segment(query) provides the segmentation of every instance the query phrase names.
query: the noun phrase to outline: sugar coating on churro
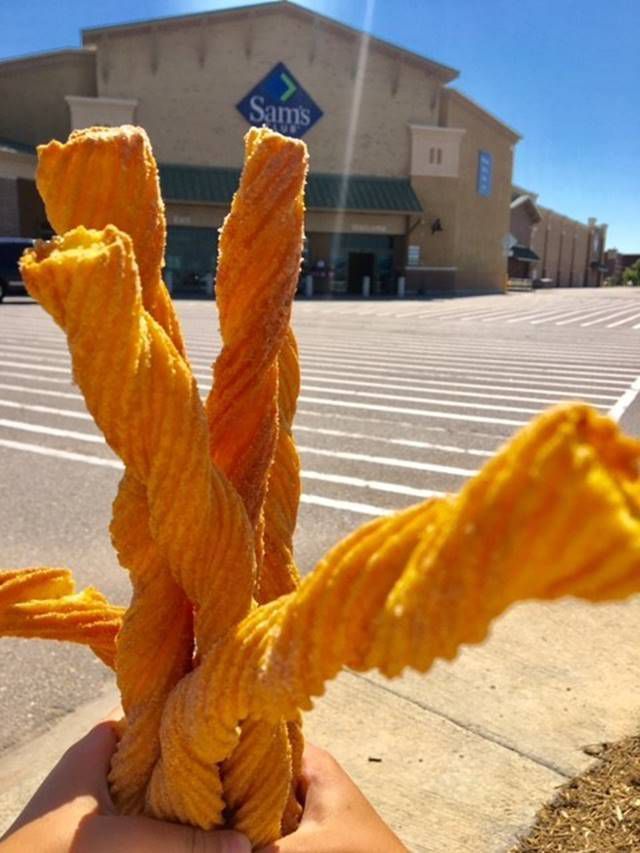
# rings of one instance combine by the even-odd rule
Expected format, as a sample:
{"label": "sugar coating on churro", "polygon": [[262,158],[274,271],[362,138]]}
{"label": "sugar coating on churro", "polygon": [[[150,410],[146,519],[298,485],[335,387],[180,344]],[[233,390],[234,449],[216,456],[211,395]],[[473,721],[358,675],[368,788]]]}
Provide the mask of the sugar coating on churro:
{"label": "sugar coating on churro", "polygon": [[304,145],[263,128],[247,134],[244,171],[221,235],[217,295],[223,345],[208,400],[203,404],[185,352],[178,320],[161,278],[166,227],[155,162],[144,131],[126,126],[74,132],[66,144],[54,142],[39,149],[38,184],[51,222],[61,235],[27,253],[21,266],[28,290],[67,333],[75,377],[97,424],[126,467],[113,508],[111,535],[120,562],[129,572],[133,593],[128,609],[113,607],[94,589],[77,594],[67,569],[10,570],[0,575],[0,634],[82,641],[116,671],[126,717],[109,777],[114,799],[123,814],[143,813],[208,828],[230,825],[245,832],[260,847],[295,829],[301,813],[296,793],[303,744],[300,715],[342,668],[377,669],[391,678],[409,666],[425,673],[436,660],[453,658],[462,644],[482,642],[492,620],[517,600],[575,595],[590,601],[613,600],[640,591],[640,442],[624,436],[614,422],[579,403],[548,410],[513,438],[457,495],[435,499],[365,524],[328,552],[311,575],[300,581],[292,546],[300,493],[300,467],[291,429],[300,385],[298,352],[290,320],[300,264],[307,157]]}

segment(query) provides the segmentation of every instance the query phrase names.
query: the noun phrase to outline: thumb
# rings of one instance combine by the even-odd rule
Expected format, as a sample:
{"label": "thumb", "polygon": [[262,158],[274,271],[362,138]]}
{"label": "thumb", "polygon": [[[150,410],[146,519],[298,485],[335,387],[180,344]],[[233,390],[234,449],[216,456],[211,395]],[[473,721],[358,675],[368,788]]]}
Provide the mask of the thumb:
{"label": "thumb", "polygon": [[251,853],[251,845],[247,837],[235,831],[225,830],[206,832],[196,828],[143,817],[107,816],[92,816],[84,820],[76,833],[74,849],[74,853],[152,853]]}

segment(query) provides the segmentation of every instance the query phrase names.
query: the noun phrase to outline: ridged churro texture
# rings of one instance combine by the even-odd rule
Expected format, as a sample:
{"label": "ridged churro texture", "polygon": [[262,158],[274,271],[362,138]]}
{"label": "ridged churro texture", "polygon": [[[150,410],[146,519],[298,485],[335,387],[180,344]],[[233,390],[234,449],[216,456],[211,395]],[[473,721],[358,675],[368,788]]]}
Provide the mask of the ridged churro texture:
{"label": "ridged churro texture", "polygon": [[[191,604],[179,585],[173,581],[168,563],[159,551],[149,529],[149,511],[145,487],[127,470],[120,484],[111,527],[112,541],[122,566],[129,571],[133,594],[118,639],[118,681],[126,722],[113,763],[110,778],[113,796],[120,810],[131,814],[143,810],[146,783],[159,752],[159,727],[162,706],[171,689],[190,668],[193,648]],[[79,225],[100,229],[110,223],[131,236],[140,276],[143,307],[162,327],[182,357],[186,357],[180,324],[161,276],[165,238],[165,218],[156,165],[146,133],[140,128],[126,126],[118,128],[96,128],[73,132],[67,143],[52,142],[39,148],[37,184],[50,220],[60,234]],[[166,625],[175,628],[167,637]],[[164,654],[153,654],[160,647]]]}
{"label": "ridged churro texture", "polygon": [[[452,659],[461,645],[483,641],[491,621],[515,601],[575,595],[590,601],[615,600],[640,591],[640,521],[638,473],[640,443],[622,436],[614,423],[583,405],[552,409],[527,427],[454,497],[433,500],[367,524],[336,546],[294,592],[256,609],[206,656],[198,669],[182,680],[170,696],[163,719],[162,748],[177,757],[196,750],[202,764],[222,760],[237,746],[237,721],[257,715],[271,721],[293,718],[299,708],[307,708],[344,665],[360,670],[376,668],[389,677],[410,666],[424,673],[437,658]],[[161,814],[186,822],[201,822],[205,816],[198,811],[206,796],[194,778],[188,801],[164,787]]]}
{"label": "ridged churro texture", "polygon": [[215,364],[213,385],[207,402],[212,459],[227,475],[241,496],[252,524],[256,527],[262,511],[270,466],[273,459],[278,430],[278,357],[289,326],[292,300],[298,283],[304,214],[303,192],[307,163],[306,147],[300,142],[254,128],[247,133],[245,164],[239,189],[234,198],[220,237],[216,290],[223,349]]}
{"label": "ridged churro texture", "polygon": [[[71,348],[76,380],[84,391],[87,404],[114,450],[120,454],[128,469],[114,507],[112,532],[121,562],[130,569],[135,594],[119,639],[118,672],[127,718],[126,729],[112,767],[111,780],[116,801],[127,813],[144,807],[144,780],[157,756],[152,736],[159,723],[163,693],[192,660],[185,613],[184,631],[176,630],[172,647],[166,645],[142,679],[140,669],[154,644],[152,639],[167,621],[162,605],[171,599],[171,585],[158,563],[161,556],[173,564],[154,527],[153,471],[147,472],[125,448],[129,439],[115,435],[115,421],[109,425],[111,404],[129,395],[121,382],[110,403],[97,396],[98,375],[86,361],[87,345],[77,333],[84,326],[89,340],[90,314],[97,308],[89,288],[106,290],[105,277],[120,278],[120,287],[112,285],[110,296],[126,290],[112,316],[103,313],[103,304],[92,317],[100,324],[100,348],[106,353],[117,349],[122,355],[122,364],[146,365],[155,378],[136,381],[160,394],[164,386],[161,373],[144,350],[128,349],[134,339],[123,333],[126,315],[132,328],[147,325],[163,344],[157,348],[170,355],[171,370],[190,377],[188,366],[173,350],[146,310],[144,289],[136,285],[135,253],[126,235],[110,225],[101,232],[77,228],[45,247],[40,246],[36,269],[25,262],[24,275],[32,291],[73,339]],[[228,225],[232,230],[237,219],[236,241],[251,237],[256,226],[252,208],[256,201],[250,190],[255,174],[261,174],[272,153],[284,148],[280,169],[287,173],[278,201],[288,221],[298,225],[295,245],[286,245],[286,255],[295,255],[295,263],[278,262],[287,272],[268,267],[248,282],[255,293],[278,284],[253,331],[254,348],[248,378],[235,373],[240,382],[234,387],[227,374],[235,368],[233,358],[217,374],[247,412],[256,409],[251,388],[270,372],[274,380],[257,424],[270,436],[266,458],[252,470],[257,487],[241,497],[258,493],[263,502],[274,450],[278,442],[278,365],[285,340],[291,352],[291,334],[288,328],[291,301],[297,280],[302,228],[302,193],[306,168],[305,147],[262,130],[248,143],[259,166],[240,187]],[[202,783],[208,790],[210,824],[221,823],[223,809],[255,838],[267,841],[280,835],[284,811],[290,827],[300,809],[292,796],[300,757],[300,733],[284,723],[266,726],[258,721],[243,725],[243,748],[228,757],[224,769],[224,791],[215,765],[201,769]],[[179,576],[172,579],[186,591],[197,610],[196,629],[199,654],[205,654],[217,634],[200,630],[204,618],[214,615],[204,593]],[[242,512],[245,528],[231,543],[222,543],[230,566],[253,565],[256,538]],[[190,404],[169,390],[161,394],[167,406],[160,412],[148,411],[149,424],[131,424],[132,430],[148,431],[162,422],[167,451],[172,445],[166,434],[167,411],[183,417]],[[278,782],[270,791],[255,785],[247,755],[267,761]],[[248,611],[255,580],[252,573],[248,584],[237,578],[230,586],[235,600],[242,600],[244,613],[225,614],[236,622]],[[292,536],[299,485],[291,481],[288,513],[289,541]],[[288,369],[283,396],[295,400],[298,385],[296,370]],[[238,497],[222,475],[218,475],[229,493],[223,503],[238,506]],[[193,456],[199,444],[187,430],[182,438]],[[231,346],[238,347],[227,319],[223,325]],[[222,518],[206,527],[217,532],[226,524]],[[219,454],[220,469],[231,468],[225,455]],[[47,297],[38,291],[39,281],[46,281]],[[195,768],[187,761],[185,785]],[[285,419],[284,437],[290,439],[290,423]],[[177,461],[185,476],[190,476],[189,466]],[[290,554],[285,569],[294,579]],[[150,408],[132,392],[135,404]],[[193,504],[184,512],[198,518]],[[218,617],[222,632],[230,625]],[[158,453],[151,447],[147,456],[153,459]],[[238,559],[238,548],[245,549],[244,559]],[[91,352],[91,360],[100,360],[99,352]],[[145,597],[153,612],[145,614]],[[136,657],[130,654],[134,644],[140,654]],[[158,544],[160,555],[148,546]],[[74,315],[86,309],[84,319]],[[136,594],[136,578],[142,594]],[[254,503],[260,516],[263,507]],[[226,419],[232,425],[233,412]]]}
{"label": "ridged churro texture", "polygon": [[[179,324],[160,278],[165,221],[153,159],[144,133],[131,127],[74,132],[67,144],[41,147],[38,180],[53,225],[66,233],[29,251],[21,265],[26,286],[67,333],[75,376],[94,419],[127,468],[114,505],[111,533],[121,564],[130,571],[134,597],[125,615],[92,589],[77,594],[68,571],[59,569],[10,571],[0,575],[0,634],[64,638],[90,645],[117,673],[126,719],[109,778],[117,805],[124,813],[146,813],[207,828],[229,825],[245,831],[258,848],[295,829],[301,810],[295,794],[303,743],[299,717],[343,666],[379,670],[390,678],[409,666],[426,672],[435,660],[452,658],[462,644],[482,642],[492,620],[517,600],[575,595],[593,602],[617,599],[640,591],[640,443],[623,436],[615,424],[584,405],[565,405],[544,413],[506,445],[458,495],[432,500],[364,525],[332,549],[300,583],[292,546],[299,499],[299,463],[291,431],[300,381],[297,350],[289,319],[300,257],[306,153],[303,145],[265,129],[249,131],[246,142],[246,167],[223,232],[217,286],[223,344],[206,410],[185,356]],[[89,170],[102,178],[90,187]]]}
{"label": "ridged churro texture", "polygon": [[[89,409],[110,446],[124,461],[133,486],[143,484],[149,520],[145,521],[145,502],[140,503],[141,514],[116,535],[124,562],[136,563],[143,572],[146,556],[132,553],[151,537],[157,547],[148,553],[151,570],[161,587],[171,588],[170,580],[180,587],[197,610],[194,631],[200,651],[206,649],[249,611],[254,579],[253,537],[241,500],[223,475],[210,463],[206,416],[191,371],[162,328],[144,309],[131,239],[111,225],[101,232],[79,228],[40,246],[23,263],[23,275],[30,291],[68,334],[74,373]],[[142,808],[144,791],[137,782],[157,757],[157,748],[141,754],[144,741],[131,744],[130,761],[136,763],[136,772],[117,757],[113,769],[119,783],[117,799],[134,810]],[[191,658],[191,642],[184,649],[179,642],[188,612],[171,637],[176,641],[158,661],[167,679]],[[129,637],[138,645],[157,622],[156,601],[150,599]],[[156,702],[139,709],[146,728],[158,727],[158,710]],[[209,768],[208,780],[211,793],[221,789],[216,767]],[[148,681],[122,691],[133,702]],[[127,672],[127,652],[119,648],[120,672]],[[141,530],[134,543],[127,542],[126,527]],[[170,577],[157,569],[160,556],[170,568]],[[130,657],[131,666],[142,663]],[[120,514],[116,505],[114,519]]]}
{"label": "ridged churro texture", "polygon": [[122,624],[124,608],[111,605],[102,594],[91,587],[77,593],[70,570],[54,568],[34,568],[18,570],[7,570],[0,572],[0,636],[62,640],[90,646],[96,655],[111,669],[115,666],[116,637]]}
{"label": "ridged churro texture", "polygon": [[65,144],[55,140],[38,147],[37,188],[44,202],[48,220],[59,235],[81,225],[94,229],[101,229],[111,224],[128,234],[133,243],[146,308],[170,336],[179,351],[183,351],[182,335],[169,295],[161,279],[166,236],[165,212],[160,190],[158,172],[146,132],[142,128],[125,125],[120,127],[97,127],[73,131]]}
{"label": "ridged churro texture", "polygon": [[[214,366],[214,378],[207,404],[211,457],[240,493],[254,532],[257,571],[253,594],[260,600],[294,589],[298,579],[291,549],[299,496],[299,475],[297,455],[291,437],[291,424],[299,387],[296,341],[290,328],[291,305],[298,282],[304,217],[303,191],[307,168],[307,149],[301,142],[253,127],[245,138],[245,164],[239,187],[221,233],[216,282],[216,294],[223,348]],[[281,835],[283,814],[292,825],[301,810],[294,794],[300,769],[300,750],[292,748],[302,739],[299,724],[269,723],[250,718],[242,723],[239,745],[227,759],[222,772],[223,798],[234,826],[261,844]],[[273,781],[268,789],[255,782],[267,773]],[[274,548],[274,536],[282,545]]]}

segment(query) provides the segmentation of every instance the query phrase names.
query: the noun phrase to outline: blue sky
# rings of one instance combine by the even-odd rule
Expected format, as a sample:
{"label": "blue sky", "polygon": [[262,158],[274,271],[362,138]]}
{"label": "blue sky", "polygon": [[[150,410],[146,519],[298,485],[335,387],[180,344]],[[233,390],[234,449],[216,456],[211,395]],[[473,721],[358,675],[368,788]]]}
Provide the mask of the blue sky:
{"label": "blue sky", "polygon": [[[361,29],[369,19],[373,34],[460,70],[456,86],[524,135],[516,150],[515,182],[539,193],[540,203],[582,220],[592,215],[609,224],[608,244],[628,252],[640,250],[640,0],[468,0],[300,0],[300,4]],[[213,0],[106,0],[95,4],[80,0],[0,0],[0,58],[80,44],[80,28],[215,9],[246,4]]]}

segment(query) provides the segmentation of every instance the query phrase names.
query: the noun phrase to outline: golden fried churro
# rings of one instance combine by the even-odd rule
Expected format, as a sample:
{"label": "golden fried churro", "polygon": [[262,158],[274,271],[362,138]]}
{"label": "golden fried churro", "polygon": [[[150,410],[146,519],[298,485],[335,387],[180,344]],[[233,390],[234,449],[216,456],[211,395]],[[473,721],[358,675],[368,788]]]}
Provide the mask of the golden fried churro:
{"label": "golden fried churro", "polygon": [[[426,672],[437,658],[451,659],[462,644],[481,642],[492,620],[517,600],[575,595],[593,602],[615,599],[640,591],[640,442],[624,437],[613,422],[582,405],[562,406],[543,414],[519,434],[454,496],[429,501],[364,525],[332,549],[300,583],[292,545],[300,492],[299,464],[291,430],[300,382],[297,347],[289,322],[300,257],[306,153],[303,145],[266,129],[249,131],[246,144],[246,167],[221,238],[217,289],[223,345],[206,411],[185,356],[177,318],[160,277],[165,224],[155,165],[144,133],[131,127],[74,132],[66,146],[55,142],[41,149],[38,181],[52,224],[64,234],[26,254],[21,268],[29,290],[67,333],[75,376],[94,419],[127,468],[114,507],[111,535],[120,560],[130,573],[134,597],[125,615],[92,589],[76,594],[69,572],[54,568],[0,573],[0,634],[65,638],[90,645],[109,665],[115,665],[127,720],[109,775],[116,804],[125,814],[138,811],[207,828],[230,825],[246,833],[260,847],[295,829],[301,811],[295,795],[302,750],[300,715],[342,667],[379,670],[390,678],[409,666]],[[101,179],[87,190],[87,168]]]}
{"label": "golden fried churro", "polygon": [[[207,404],[212,459],[229,478],[242,498],[254,528],[257,563],[256,589],[258,598],[291,590],[297,575],[290,550],[297,508],[299,485],[296,454],[291,437],[291,421],[298,390],[295,340],[289,326],[291,304],[298,280],[303,223],[303,190],[307,164],[306,147],[301,143],[255,127],[247,135],[245,168],[222,232],[216,285],[223,349],[214,366],[214,380]],[[281,832],[281,818],[296,781],[299,766],[293,767],[287,727],[283,722],[271,727],[260,721],[248,720],[243,724],[239,747],[227,760],[222,775],[224,797],[232,824],[264,844]],[[255,769],[266,762],[276,783],[267,790],[256,782]],[[263,553],[265,533],[269,547],[267,563]],[[255,200],[268,196],[268,204],[257,205]],[[283,361],[287,373],[279,373]],[[279,537],[280,548],[275,545],[274,537]]]}
{"label": "golden fried churro", "polygon": [[124,608],[111,605],[101,593],[91,587],[77,593],[70,570],[54,568],[35,568],[0,572],[0,635],[17,637],[62,640],[90,646],[96,655],[110,668],[115,668],[115,640],[122,623]]}
{"label": "golden fried churro", "polygon": [[216,293],[224,348],[215,363],[213,384],[207,403],[212,459],[227,475],[243,499],[250,519],[255,528],[261,513],[277,437],[277,409],[278,355],[288,328],[292,301],[299,275],[299,250],[303,234],[303,190],[307,163],[306,148],[302,143],[255,127],[247,133],[245,166],[239,188],[221,234]]}
{"label": "golden fried churro", "polygon": [[[238,739],[237,722],[250,715],[273,721],[295,717],[298,708],[311,708],[311,697],[322,694],[325,683],[345,665],[361,671],[375,667],[389,677],[410,666],[424,673],[437,658],[452,659],[461,644],[482,642],[492,619],[516,601],[530,598],[551,599],[570,594],[592,601],[614,600],[640,590],[640,508],[638,504],[640,442],[622,437],[615,424],[585,406],[562,406],[539,417],[502,451],[455,498],[434,500],[366,524],[334,548],[294,592],[256,609],[206,656],[198,669],[183,679],[170,696],[163,719],[162,747],[182,753],[197,748],[202,763],[220,761],[234,749]],[[203,819],[198,812],[199,791],[195,780],[191,801],[165,801],[163,815],[190,822]],[[183,725],[187,712],[193,726]],[[186,732],[190,740],[177,745]],[[585,513],[594,523],[584,524]]]}
{"label": "golden fried churro", "polygon": [[300,495],[300,464],[292,432],[292,428],[300,385],[299,363],[297,345],[293,332],[290,327],[280,349],[278,360],[278,435],[273,463],[270,469],[267,491],[264,506],[264,553],[258,572],[255,595],[258,603],[265,603],[298,587],[300,576],[293,557],[293,541]]}
{"label": "golden fried churro", "polygon": [[164,257],[166,226],[157,168],[146,133],[142,128],[130,126],[116,127],[96,127],[72,132],[67,142],[63,144],[55,140],[38,148],[37,187],[45,204],[47,216],[56,233],[62,234],[80,225],[99,230],[111,224],[128,234],[133,243],[146,308],[168,334],[179,351],[183,353],[184,347],[179,324],[169,295],[161,279]]}
{"label": "golden fried churro", "polygon": [[[143,810],[146,783],[159,752],[159,718],[165,697],[190,666],[193,646],[191,623],[191,605],[181,588],[172,580],[169,565],[156,546],[150,531],[146,490],[127,469],[120,485],[111,528],[113,543],[121,563],[129,572],[134,594],[118,639],[118,683],[127,724],[120,740],[110,776],[113,796],[122,812],[133,813]],[[165,218],[156,165],[145,130],[129,126],[120,128],[96,128],[72,133],[67,143],[52,142],[39,148],[37,183],[50,220],[60,234],[81,224],[94,229],[112,224],[131,235],[141,278],[143,306],[165,330],[180,354],[185,356],[180,324],[161,277],[165,239]],[[153,674],[149,666],[149,651],[161,647],[165,654],[153,656]],[[167,624],[174,625],[174,631],[167,637]],[[135,203],[129,189],[135,189]]]}
{"label": "golden fried churro", "polygon": [[137,481],[146,484],[152,536],[170,564],[174,578],[198,607],[195,629],[199,646],[206,647],[246,614],[250,605],[254,571],[252,536],[242,504],[228,482],[209,461],[206,417],[192,373],[165,333],[144,309],[133,249],[129,237],[110,225],[101,232],[79,227],[47,244],[39,244],[23,261],[22,272],[29,291],[68,334],[75,378],[83,393],[88,408],[112,449],[121,457]]}

